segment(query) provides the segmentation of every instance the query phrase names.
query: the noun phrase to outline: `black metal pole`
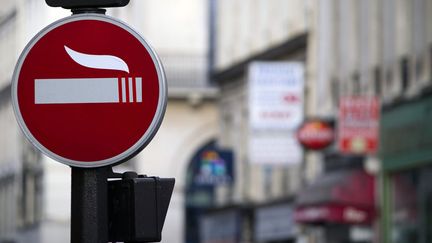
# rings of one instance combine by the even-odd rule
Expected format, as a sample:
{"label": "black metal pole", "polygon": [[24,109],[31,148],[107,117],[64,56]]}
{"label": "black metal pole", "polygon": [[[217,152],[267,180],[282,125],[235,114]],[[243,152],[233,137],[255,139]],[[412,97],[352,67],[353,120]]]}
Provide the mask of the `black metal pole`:
{"label": "black metal pole", "polygon": [[[108,172],[107,168],[78,168],[72,167],[71,200],[71,243],[108,243],[108,207],[107,182]],[[104,9],[92,8],[87,8],[72,8],[71,10],[73,15],[87,13],[92,13],[105,14],[106,10]]]}
{"label": "black metal pole", "polygon": [[71,243],[108,243],[108,224],[107,193],[107,180],[109,169],[104,167],[100,168],[78,168],[72,167],[71,200]]}
{"label": "black metal pole", "polygon": [[[71,200],[71,243],[108,243],[108,207],[107,182],[108,172],[107,168],[78,168],[72,167]],[[106,10],[105,9],[80,7],[71,9],[73,15],[77,14],[92,13],[105,14]]]}

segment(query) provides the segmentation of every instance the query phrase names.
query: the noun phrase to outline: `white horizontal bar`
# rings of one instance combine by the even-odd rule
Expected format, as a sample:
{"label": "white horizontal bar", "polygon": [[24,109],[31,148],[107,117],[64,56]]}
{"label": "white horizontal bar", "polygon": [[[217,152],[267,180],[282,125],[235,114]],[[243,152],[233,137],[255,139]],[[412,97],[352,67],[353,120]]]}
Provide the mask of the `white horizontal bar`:
{"label": "white horizontal bar", "polygon": [[72,79],[35,79],[35,104],[57,104],[80,103],[119,103],[119,91],[118,78],[74,78]]}
{"label": "white horizontal bar", "polygon": [[142,78],[140,77],[136,77],[136,102],[142,102]]}
{"label": "white horizontal bar", "polygon": [[133,89],[132,78],[130,77],[129,76],[128,80],[129,94],[128,92],[129,97],[129,101],[130,103],[134,102],[133,98],[134,96]]}
{"label": "white horizontal bar", "polygon": [[126,94],[126,80],[123,76],[123,78],[121,78],[122,92],[122,102],[125,103],[127,102],[126,99],[127,101],[126,97],[127,99]]}

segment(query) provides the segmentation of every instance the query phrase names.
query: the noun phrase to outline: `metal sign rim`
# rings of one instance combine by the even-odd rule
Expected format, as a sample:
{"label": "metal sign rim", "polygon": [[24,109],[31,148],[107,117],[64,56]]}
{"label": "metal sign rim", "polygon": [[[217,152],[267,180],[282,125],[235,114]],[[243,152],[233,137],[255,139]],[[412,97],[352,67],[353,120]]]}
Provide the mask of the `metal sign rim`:
{"label": "metal sign rim", "polygon": [[[33,145],[44,154],[53,159],[59,162],[73,167],[88,168],[93,168],[113,165],[125,162],[136,155],[145,148],[155,135],[161,124],[165,113],[167,102],[167,87],[165,73],[161,62],[155,51],[141,35],[131,27],[125,23],[112,17],[104,15],[88,13],[84,14],[74,15],[60,19],[50,24],[36,34],[24,48],[18,60],[13,73],[11,94],[12,98],[12,104],[16,119],[22,132]],[[93,161],[81,161],[69,159],[61,156],[53,152],[40,143],[32,134],[28,128],[23,118],[19,107],[18,96],[18,80],[22,65],[30,51],[37,42],[52,30],[68,23],[83,20],[94,20],[106,22],[117,26],[125,30],[135,37],[140,42],[150,55],[154,64],[158,76],[159,92],[159,97],[155,114],[149,126],[146,131],[136,143],[126,150],[115,156],[103,160]]]}

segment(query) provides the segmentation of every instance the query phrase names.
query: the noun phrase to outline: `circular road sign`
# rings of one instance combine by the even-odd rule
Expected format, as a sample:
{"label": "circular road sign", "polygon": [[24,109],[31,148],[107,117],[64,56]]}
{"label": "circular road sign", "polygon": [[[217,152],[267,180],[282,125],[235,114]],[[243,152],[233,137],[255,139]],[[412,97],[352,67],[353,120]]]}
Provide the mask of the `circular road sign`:
{"label": "circular road sign", "polygon": [[123,162],[134,156],[148,144],[160,126],[166,107],[167,87],[162,66],[156,54],[143,38],[135,31],[125,24],[108,16],[97,14],[81,14],[62,19],[51,24],[36,35],[24,49],[15,68],[12,83],[12,101],[17,120],[26,137],[40,150],[48,156],[62,163],[77,167],[99,167]]}

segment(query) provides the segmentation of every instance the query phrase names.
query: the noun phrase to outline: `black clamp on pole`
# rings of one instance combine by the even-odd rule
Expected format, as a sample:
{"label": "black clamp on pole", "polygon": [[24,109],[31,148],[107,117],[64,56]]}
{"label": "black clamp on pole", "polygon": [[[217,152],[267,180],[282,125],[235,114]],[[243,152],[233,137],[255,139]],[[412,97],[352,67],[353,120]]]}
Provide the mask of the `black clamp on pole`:
{"label": "black clamp on pole", "polygon": [[88,13],[98,13],[103,14],[107,11],[103,8],[122,7],[126,6],[129,2],[129,0],[45,0],[48,6],[53,7],[61,7],[67,9],[71,9],[73,14]]}
{"label": "black clamp on pole", "polygon": [[109,225],[108,229],[109,233],[109,241],[114,242],[161,242],[161,234],[167,211],[173,190],[175,181],[173,178],[161,178],[152,176],[138,175],[134,172],[125,172],[122,176],[122,180],[110,180],[108,183],[108,197]]}
{"label": "black clamp on pole", "polygon": [[162,230],[169,205],[175,182],[175,178],[161,178],[153,176],[139,175],[135,172],[113,173],[112,168],[108,167],[86,169],[72,167],[71,232],[71,243],[92,243],[123,242],[127,243],[160,242]]}

